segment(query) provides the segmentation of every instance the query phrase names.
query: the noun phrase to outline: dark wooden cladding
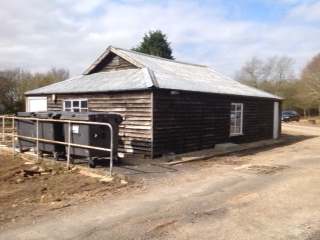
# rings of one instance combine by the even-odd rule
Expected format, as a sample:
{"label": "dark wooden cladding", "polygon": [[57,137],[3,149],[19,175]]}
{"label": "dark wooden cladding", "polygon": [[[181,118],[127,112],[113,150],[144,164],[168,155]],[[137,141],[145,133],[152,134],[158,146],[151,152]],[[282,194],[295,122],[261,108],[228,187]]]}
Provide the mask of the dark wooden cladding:
{"label": "dark wooden cladding", "polygon": [[119,152],[143,154],[147,156],[151,157],[152,123],[152,96],[151,92],[128,92],[126,93],[108,93],[104,94],[100,93],[96,94],[61,95],[57,95],[57,100],[55,104],[48,96],[48,110],[59,111],[63,109],[63,101],[69,99],[87,99],[89,111],[108,112],[114,112],[120,114],[124,119],[123,123],[120,124],[119,129],[119,141],[118,148]]}
{"label": "dark wooden cladding", "polygon": [[132,69],[138,68],[137,67],[119,56],[113,53],[110,53],[107,57],[100,62],[90,73],[105,72],[115,71],[119,70]]}
{"label": "dark wooden cladding", "polygon": [[[169,90],[164,90],[156,89],[151,91],[145,91],[110,93],[57,95],[56,103],[52,100],[51,95],[47,95],[48,103],[48,110],[60,111],[63,107],[63,101],[69,99],[87,99],[89,111],[115,112],[121,114],[124,119],[123,123],[119,125],[119,143],[118,148],[119,152],[127,153],[140,154],[152,157],[160,156],[164,153],[169,152],[182,153],[209,148],[213,148],[215,144],[227,142],[239,143],[256,141],[273,138],[273,117],[274,100],[249,97],[239,97],[235,96],[179,91],[179,94],[171,95]],[[243,135],[230,136],[230,119],[231,103],[243,103]]]}
{"label": "dark wooden cladding", "polygon": [[[272,138],[273,130],[273,101],[264,99],[223,95],[186,92],[181,92],[177,95],[170,95],[170,91],[160,90],[154,92],[154,128],[153,133],[154,141],[153,143],[154,147],[153,151],[154,155],[160,155],[165,152],[183,153],[208,148],[212,148],[216,143],[230,142],[239,143]],[[243,126],[243,135],[235,136],[230,137],[230,115],[231,103],[244,103]]]}

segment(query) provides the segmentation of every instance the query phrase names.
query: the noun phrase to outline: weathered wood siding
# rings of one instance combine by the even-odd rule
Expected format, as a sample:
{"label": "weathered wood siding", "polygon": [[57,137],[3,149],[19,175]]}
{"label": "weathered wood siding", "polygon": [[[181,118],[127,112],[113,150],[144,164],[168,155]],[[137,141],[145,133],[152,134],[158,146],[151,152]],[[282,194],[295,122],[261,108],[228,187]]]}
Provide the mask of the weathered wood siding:
{"label": "weathered wood siding", "polygon": [[241,143],[250,142],[269,139],[273,139],[274,101],[270,100],[263,99],[257,98],[233,98],[233,102],[238,102],[243,103],[243,135],[233,136],[228,138],[229,142],[237,143]]}
{"label": "weathered wood siding", "polygon": [[[273,138],[273,111],[274,101],[269,99],[253,98],[179,91],[179,95],[172,95],[169,90],[153,90],[153,93],[148,91],[140,92],[109,93],[68,95],[57,95],[57,101],[53,102],[50,95],[47,96],[48,100],[48,110],[60,111],[63,107],[63,100],[70,99],[87,99],[89,111],[94,111],[115,112],[121,114],[125,121],[120,125],[119,136],[120,134],[119,148],[119,152],[128,153],[142,154],[146,156],[159,156],[166,152],[172,151],[176,153],[181,153],[215,147],[215,144],[227,142],[238,143],[249,142]],[[230,119],[231,103],[243,103],[244,112],[243,115],[243,134],[236,136],[230,136]]]}
{"label": "weathered wood siding", "polygon": [[52,100],[48,101],[48,110],[58,111],[63,109],[63,101],[69,99],[87,99],[89,111],[108,112],[114,112],[120,114],[124,119],[123,123],[120,124],[119,129],[119,141],[118,148],[119,152],[128,153],[143,154],[147,156],[151,155],[152,124],[152,105],[151,92],[128,92],[124,93],[88,94],[66,95],[57,95],[57,100],[55,104]]}
{"label": "weathered wood siding", "polygon": [[117,55],[113,53],[110,53],[107,57],[100,62],[91,72],[91,73],[104,72],[115,71],[120,70],[137,68],[137,67],[126,60]]}
{"label": "weathered wood siding", "polygon": [[[273,101],[264,99],[254,98],[236,97],[225,95],[210,94],[187,92],[179,91],[179,95],[171,95],[169,91],[159,90],[154,92],[154,120],[153,151],[155,156],[171,150],[176,153],[181,153],[213,147],[216,143],[230,142],[239,143],[272,138],[273,134]],[[231,103],[243,103],[244,107],[243,121],[243,135],[235,136],[230,137],[230,119]]]}

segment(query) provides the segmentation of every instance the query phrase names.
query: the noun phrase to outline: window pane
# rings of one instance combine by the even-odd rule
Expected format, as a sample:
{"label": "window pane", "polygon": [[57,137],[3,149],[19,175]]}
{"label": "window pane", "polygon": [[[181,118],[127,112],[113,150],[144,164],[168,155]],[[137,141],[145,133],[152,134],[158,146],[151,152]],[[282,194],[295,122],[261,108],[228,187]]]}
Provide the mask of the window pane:
{"label": "window pane", "polygon": [[71,108],[71,101],[65,101],[65,108]]}
{"label": "window pane", "polygon": [[79,109],[73,109],[73,112],[79,112]]}
{"label": "window pane", "polygon": [[81,101],[81,108],[87,108],[87,101]]}
{"label": "window pane", "polygon": [[241,134],[242,132],[242,123],[243,105],[241,104],[231,104],[230,121],[230,134]]}
{"label": "window pane", "polygon": [[73,101],[73,107],[79,107],[79,101]]}

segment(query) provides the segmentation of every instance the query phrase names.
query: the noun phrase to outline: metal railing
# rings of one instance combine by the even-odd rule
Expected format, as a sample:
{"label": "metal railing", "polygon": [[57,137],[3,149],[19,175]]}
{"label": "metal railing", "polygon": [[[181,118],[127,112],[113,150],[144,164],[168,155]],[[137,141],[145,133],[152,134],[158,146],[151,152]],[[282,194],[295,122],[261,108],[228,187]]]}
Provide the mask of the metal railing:
{"label": "metal railing", "polygon": [[[37,161],[39,161],[39,142],[43,142],[61,144],[67,146],[67,170],[70,166],[70,153],[71,147],[77,147],[91,149],[100,150],[110,152],[110,160],[109,173],[112,177],[113,164],[114,150],[113,137],[114,139],[113,133],[113,129],[110,123],[97,122],[77,121],[69,120],[47,119],[36,118],[24,117],[1,116],[2,120],[2,141],[5,142],[5,136],[11,136],[12,138],[13,158],[15,155],[15,139],[18,138],[36,140],[37,157]],[[76,124],[82,124],[97,125],[108,126],[110,130],[110,148],[95,147],[95,146],[80,144],[71,143],[72,125],[70,125],[75,123]],[[64,142],[47,139],[43,138],[39,138],[39,121],[50,122],[57,122],[68,123],[68,138]],[[27,120],[31,120],[36,122],[36,137],[25,136],[16,134],[15,129],[15,119]],[[12,133],[5,133],[5,121],[10,118],[12,122]]]}

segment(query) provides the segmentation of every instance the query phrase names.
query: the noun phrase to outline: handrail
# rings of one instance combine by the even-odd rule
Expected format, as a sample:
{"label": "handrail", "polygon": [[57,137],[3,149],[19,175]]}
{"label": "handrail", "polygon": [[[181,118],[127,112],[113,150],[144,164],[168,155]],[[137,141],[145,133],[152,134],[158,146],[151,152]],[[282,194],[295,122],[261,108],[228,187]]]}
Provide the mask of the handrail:
{"label": "handrail", "polygon": [[[60,143],[58,144],[67,145],[68,150],[67,153],[67,169],[69,169],[70,163],[70,147],[72,146],[93,149],[100,150],[110,152],[110,162],[109,173],[112,177],[113,163],[113,155],[114,150],[113,143],[114,136],[113,135],[113,129],[111,124],[102,122],[75,121],[73,120],[63,120],[46,118],[44,119],[38,118],[7,116],[1,116],[3,123],[2,128],[3,142],[5,135],[12,135],[13,158],[15,155],[15,137],[21,137],[25,139],[29,139],[36,140],[36,148],[39,149],[39,142]],[[106,148],[96,147],[89,145],[71,143],[71,123],[83,124],[98,125],[108,126],[110,130],[110,148]],[[39,121],[54,122],[59,122],[68,123],[68,137],[67,142],[57,141],[44,138],[39,138]],[[14,125],[16,119],[29,120],[36,121],[36,138],[22,135],[15,134]],[[5,133],[5,119],[12,119],[12,133],[10,134]],[[39,161],[39,150],[37,156],[37,161]]]}
{"label": "handrail", "polygon": [[11,135],[10,134],[6,134],[5,131],[6,130],[5,125],[5,117],[10,117],[6,115],[0,115],[0,117],[2,120],[2,135],[1,133],[2,137],[2,142],[6,141],[5,140],[5,136],[7,135]]}

